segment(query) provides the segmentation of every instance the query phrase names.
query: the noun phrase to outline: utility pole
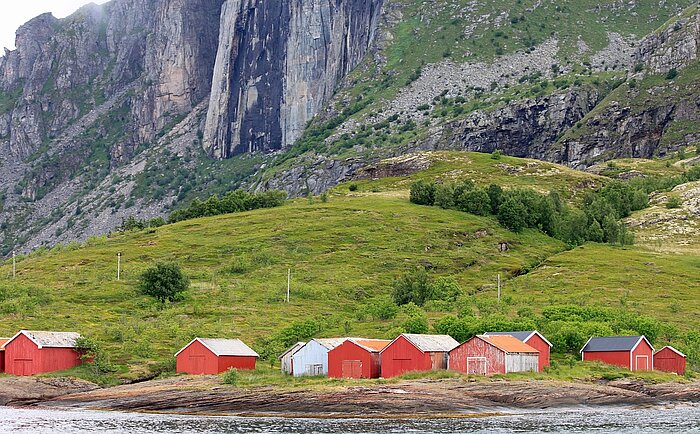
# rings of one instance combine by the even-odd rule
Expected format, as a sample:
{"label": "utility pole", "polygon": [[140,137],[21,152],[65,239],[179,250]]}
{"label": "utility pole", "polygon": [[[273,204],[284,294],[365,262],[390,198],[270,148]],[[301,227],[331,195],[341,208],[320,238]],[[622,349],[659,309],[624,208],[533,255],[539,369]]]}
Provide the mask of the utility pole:
{"label": "utility pole", "polygon": [[501,294],[501,289],[500,272],[497,276],[497,283],[498,293],[497,298],[498,296],[498,302],[500,302]]}
{"label": "utility pole", "polygon": [[288,269],[287,289],[286,302],[289,303],[290,303],[290,291],[291,273],[291,269]]}
{"label": "utility pole", "polygon": [[118,252],[117,274],[117,281],[120,281],[121,256],[121,252]]}
{"label": "utility pole", "polygon": [[12,276],[14,280],[16,277],[16,255],[14,249],[12,252],[13,267],[12,265]]}

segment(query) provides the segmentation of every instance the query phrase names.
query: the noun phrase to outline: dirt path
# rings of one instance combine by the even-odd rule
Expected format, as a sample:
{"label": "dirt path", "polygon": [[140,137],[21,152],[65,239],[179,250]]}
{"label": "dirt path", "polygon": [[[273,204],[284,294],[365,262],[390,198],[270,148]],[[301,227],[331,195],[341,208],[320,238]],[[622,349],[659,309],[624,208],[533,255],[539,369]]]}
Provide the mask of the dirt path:
{"label": "dirt path", "polygon": [[[543,381],[509,381],[469,382],[458,379],[409,381],[384,385],[326,387],[322,389],[282,389],[270,387],[239,388],[220,384],[220,377],[178,377],[136,384],[71,393],[39,401],[39,405],[57,407],[200,414],[303,417],[399,417],[452,416],[498,412],[505,409],[534,409],[583,406],[652,405],[679,402],[700,402],[700,383],[668,383],[656,385],[626,380],[598,383]],[[5,388],[0,380],[0,392]],[[22,404],[22,400],[9,403]]]}

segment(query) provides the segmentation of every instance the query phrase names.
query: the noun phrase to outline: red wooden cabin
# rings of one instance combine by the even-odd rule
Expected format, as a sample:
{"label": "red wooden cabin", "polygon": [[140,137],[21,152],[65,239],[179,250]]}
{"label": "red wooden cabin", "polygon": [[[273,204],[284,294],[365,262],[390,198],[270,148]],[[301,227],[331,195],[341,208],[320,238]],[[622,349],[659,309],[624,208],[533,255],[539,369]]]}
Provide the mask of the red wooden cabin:
{"label": "red wooden cabin", "polygon": [[522,342],[539,351],[539,361],[538,372],[542,372],[545,367],[549,366],[550,362],[550,351],[553,345],[540,333],[536,331],[499,332],[488,332],[483,335],[490,336],[509,335],[514,337]]}
{"label": "red wooden cabin", "polygon": [[381,361],[380,352],[391,342],[387,340],[350,338],[341,344],[328,352],[328,373],[329,377],[338,378],[379,378],[381,375]]}
{"label": "red wooden cabin", "polygon": [[5,351],[3,347],[9,340],[9,338],[0,338],[0,373],[4,372],[5,370]]}
{"label": "red wooden cabin", "polygon": [[505,374],[513,372],[538,372],[539,358],[539,352],[534,348],[510,335],[503,335],[493,336],[482,335],[473,337],[458,347],[452,350],[449,355],[449,369],[471,374],[482,375]]}
{"label": "red wooden cabin", "polygon": [[582,360],[587,361],[600,361],[609,364],[629,369],[632,371],[639,371],[654,370],[653,354],[655,350],[645,336],[617,336],[613,337],[591,337],[581,350]]}
{"label": "red wooden cabin", "polygon": [[258,354],[239,339],[208,339],[196,338],[176,354],[176,369],[178,373],[185,373],[193,375],[214,375],[232,368],[243,370],[255,370]]}
{"label": "red wooden cabin", "polygon": [[667,346],[654,353],[653,365],[654,369],[667,372],[672,372],[681,375],[685,375],[686,365],[686,355],[685,355],[676,349],[670,346]]}
{"label": "red wooden cabin", "polygon": [[407,372],[447,369],[449,352],[460,344],[451,337],[446,335],[402,334],[381,351],[381,376],[387,378],[397,376]]}
{"label": "red wooden cabin", "polygon": [[82,364],[80,354],[75,345],[77,339],[81,336],[77,333],[66,332],[32,331],[22,330],[8,341],[4,346],[5,352],[5,372],[13,375],[26,376],[68,369]]}

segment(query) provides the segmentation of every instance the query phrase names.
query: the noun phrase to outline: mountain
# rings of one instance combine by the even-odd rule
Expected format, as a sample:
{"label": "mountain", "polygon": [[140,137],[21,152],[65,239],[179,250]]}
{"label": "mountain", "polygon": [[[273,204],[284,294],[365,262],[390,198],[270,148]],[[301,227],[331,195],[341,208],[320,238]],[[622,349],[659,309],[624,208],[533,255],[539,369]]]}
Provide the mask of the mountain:
{"label": "mountain", "polygon": [[161,215],[196,198],[237,188],[286,190],[293,196],[321,193],[380,160],[422,150],[492,151],[497,148],[510,155],[536,158],[583,168],[611,158],[660,156],[697,143],[698,98],[695,86],[700,25],[697,3],[690,0],[617,2],[530,0],[437,0],[429,3],[412,0],[286,0],[279,2],[248,0],[114,0],[103,5],[87,5],[65,20],[42,14],[18,29],[16,50],[6,52],[0,62],[0,254],[78,240],[110,231],[128,216],[147,218]]}

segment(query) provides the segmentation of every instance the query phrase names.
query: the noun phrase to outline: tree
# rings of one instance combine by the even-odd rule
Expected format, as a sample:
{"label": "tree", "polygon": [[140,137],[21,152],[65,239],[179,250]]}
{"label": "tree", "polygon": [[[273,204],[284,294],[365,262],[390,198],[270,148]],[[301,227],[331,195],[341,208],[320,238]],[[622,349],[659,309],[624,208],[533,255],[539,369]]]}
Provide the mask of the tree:
{"label": "tree", "polygon": [[434,198],[434,205],[446,209],[451,209],[454,205],[454,185],[450,183],[445,184],[437,185],[435,189]]}
{"label": "tree", "polygon": [[462,193],[457,199],[457,207],[462,211],[476,215],[485,216],[489,214],[491,209],[491,202],[487,192],[482,189],[473,189]]}
{"label": "tree", "polygon": [[433,293],[434,289],[428,273],[423,269],[418,270],[406,274],[394,282],[393,295],[394,302],[400,306],[405,305],[412,302],[421,307],[427,301],[433,299]]}
{"label": "tree", "polygon": [[505,227],[514,232],[521,232],[526,226],[526,222],[525,217],[527,210],[522,202],[512,197],[508,197],[499,207],[498,214],[498,221]]}
{"label": "tree", "polygon": [[591,224],[588,229],[587,236],[587,240],[595,242],[603,242],[604,238],[604,234],[603,230],[601,226],[597,220],[593,220]]}
{"label": "tree", "polygon": [[151,296],[162,302],[169,301],[173,302],[178,300],[183,292],[187,290],[190,283],[188,278],[182,272],[178,264],[171,262],[160,262],[142,273],[139,280],[139,286],[144,294]]}
{"label": "tree", "polygon": [[487,192],[490,200],[491,212],[494,215],[498,213],[499,206],[500,206],[503,200],[503,191],[500,185],[492,184],[488,186]]}
{"label": "tree", "polygon": [[411,185],[410,194],[410,201],[415,204],[422,205],[427,205],[432,206],[434,203],[435,185],[426,181],[420,180],[415,182]]}

